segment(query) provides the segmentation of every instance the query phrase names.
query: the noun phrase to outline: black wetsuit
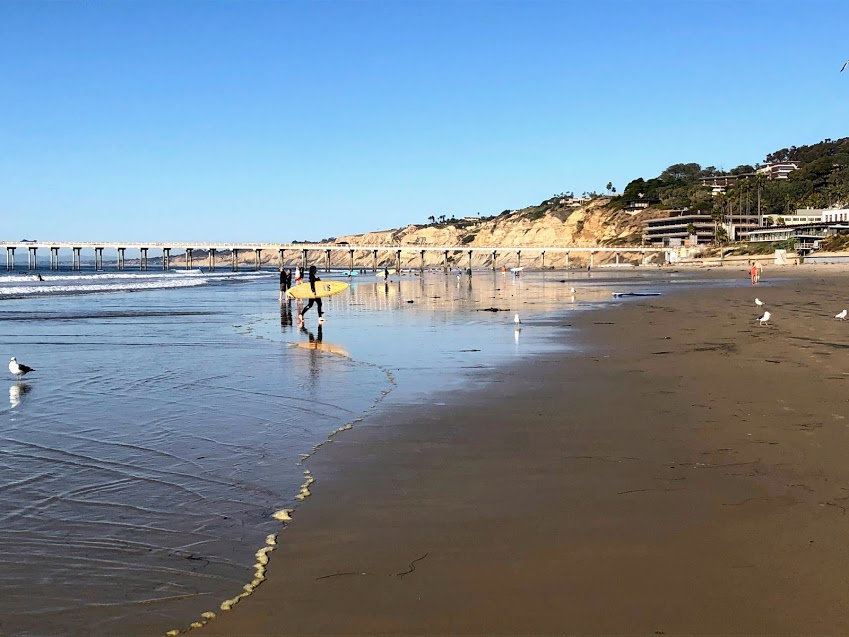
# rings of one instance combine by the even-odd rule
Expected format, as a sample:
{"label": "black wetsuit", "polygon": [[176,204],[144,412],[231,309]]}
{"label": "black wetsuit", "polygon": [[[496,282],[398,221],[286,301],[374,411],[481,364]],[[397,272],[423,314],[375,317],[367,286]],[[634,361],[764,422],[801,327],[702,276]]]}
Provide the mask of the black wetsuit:
{"label": "black wetsuit", "polygon": [[292,277],[291,272],[286,272],[285,270],[280,272],[280,291],[285,292],[291,287]]}
{"label": "black wetsuit", "polygon": [[[323,314],[322,303],[321,299],[317,297],[314,297],[309,299],[308,303],[301,312],[301,317],[316,303],[319,317],[320,319]],[[309,283],[313,293],[316,294],[315,282],[320,280],[313,271],[310,271],[309,276]]]}

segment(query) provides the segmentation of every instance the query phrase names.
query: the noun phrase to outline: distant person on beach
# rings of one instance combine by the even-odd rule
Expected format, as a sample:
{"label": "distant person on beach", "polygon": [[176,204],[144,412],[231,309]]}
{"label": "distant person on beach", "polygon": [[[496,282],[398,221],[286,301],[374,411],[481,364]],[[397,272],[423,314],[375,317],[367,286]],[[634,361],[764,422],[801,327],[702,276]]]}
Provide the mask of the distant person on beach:
{"label": "distant person on beach", "polygon": [[41,274],[37,274],[37,280],[40,281],[44,281],[44,279]]}
{"label": "distant person on beach", "polygon": [[[319,323],[323,323],[323,312],[321,299],[317,297],[310,298],[308,303],[304,309],[299,314],[299,323],[303,323],[305,313],[316,303],[319,317]],[[315,265],[309,267],[309,284],[314,295],[316,293],[315,283],[321,279],[317,276],[317,269]]]}
{"label": "distant person on beach", "polygon": [[760,282],[762,273],[763,267],[760,261],[755,262],[756,274],[756,282],[758,283]]}
{"label": "distant person on beach", "polygon": [[280,293],[280,299],[281,303],[284,298],[286,291],[291,287],[292,283],[292,274],[289,268],[284,268],[280,265],[279,285]]}
{"label": "distant person on beach", "polygon": [[757,267],[754,262],[753,260],[751,263],[750,271],[751,282],[753,285],[757,283]]}
{"label": "distant person on beach", "polygon": [[388,281],[389,273],[388,267],[385,267],[384,270],[384,278]]}
{"label": "distant person on beach", "polygon": [[466,273],[468,277],[471,277],[472,275],[472,271],[471,267],[469,267],[466,269]]}
{"label": "distant person on beach", "polygon": [[302,275],[301,270],[299,266],[296,266],[294,273],[294,279],[296,283],[300,283],[302,279]]}

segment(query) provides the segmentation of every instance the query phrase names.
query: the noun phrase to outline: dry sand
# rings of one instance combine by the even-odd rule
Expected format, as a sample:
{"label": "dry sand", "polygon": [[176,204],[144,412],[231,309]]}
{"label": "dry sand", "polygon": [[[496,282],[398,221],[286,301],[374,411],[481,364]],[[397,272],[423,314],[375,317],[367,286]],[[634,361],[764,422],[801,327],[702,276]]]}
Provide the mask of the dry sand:
{"label": "dry sand", "polygon": [[[255,593],[199,631],[205,635],[474,634],[846,634],[849,630],[849,356],[849,323],[831,318],[849,304],[849,276],[833,266],[767,269],[762,285],[682,290],[552,322],[573,325],[556,336],[585,345],[579,353],[553,352],[525,365],[500,370],[485,389],[434,399],[446,403],[398,409],[335,439],[307,462],[318,482],[279,539],[267,580]],[[755,295],[766,301],[774,317],[769,327],[756,324]],[[725,268],[705,276],[748,276]]]}

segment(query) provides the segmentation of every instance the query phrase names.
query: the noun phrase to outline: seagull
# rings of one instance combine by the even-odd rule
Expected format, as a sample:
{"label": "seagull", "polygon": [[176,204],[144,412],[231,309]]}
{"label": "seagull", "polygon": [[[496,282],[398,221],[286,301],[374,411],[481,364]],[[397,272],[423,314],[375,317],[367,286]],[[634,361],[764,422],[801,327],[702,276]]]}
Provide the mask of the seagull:
{"label": "seagull", "polygon": [[9,371],[16,376],[19,381],[25,374],[35,370],[27,365],[19,364],[14,356],[10,359],[9,366]]}
{"label": "seagull", "polygon": [[521,323],[521,321],[518,312],[514,317],[514,324],[518,327]]}
{"label": "seagull", "polygon": [[764,305],[764,301],[763,303],[759,298],[755,298],[755,304],[760,307]]}
{"label": "seagull", "polygon": [[848,319],[847,318],[847,310],[845,309],[835,315],[835,319],[844,320]]}
{"label": "seagull", "polygon": [[769,320],[770,320],[771,316],[771,315],[769,311],[765,311],[763,315],[758,320],[761,325],[766,325]]}
{"label": "seagull", "polygon": [[575,288],[573,286],[570,290],[570,291],[573,296],[576,292]]}
{"label": "seagull", "polygon": [[840,72],[843,72],[846,68],[848,64],[849,66],[849,60],[847,60],[843,65],[840,70]]}

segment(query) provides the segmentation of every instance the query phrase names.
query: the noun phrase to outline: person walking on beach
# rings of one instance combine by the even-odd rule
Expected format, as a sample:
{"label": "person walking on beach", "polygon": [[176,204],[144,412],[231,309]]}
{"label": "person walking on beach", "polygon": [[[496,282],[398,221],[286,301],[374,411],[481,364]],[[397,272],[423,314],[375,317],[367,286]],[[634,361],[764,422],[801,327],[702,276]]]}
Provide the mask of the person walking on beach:
{"label": "person walking on beach", "polygon": [[284,269],[283,266],[280,266],[280,274],[279,278],[280,300],[282,302],[287,291],[292,285],[292,274],[289,268]]}
{"label": "person walking on beach", "polygon": [[757,283],[757,267],[754,262],[755,261],[751,261],[750,273],[751,281],[753,285]]}
{"label": "person walking on beach", "polygon": [[756,282],[759,283],[761,279],[762,271],[763,267],[760,261],[755,262],[756,274]]}
{"label": "person walking on beach", "polygon": [[[299,324],[303,324],[305,313],[316,303],[319,317],[319,323],[324,323],[322,303],[321,299],[316,296],[309,299],[309,301],[305,308],[299,313]],[[317,269],[315,265],[309,267],[309,284],[314,295],[316,293],[315,283],[321,279],[317,276]]]}
{"label": "person walking on beach", "polygon": [[294,279],[296,283],[296,284],[301,282],[302,277],[301,270],[299,266],[296,266],[294,273]]}

